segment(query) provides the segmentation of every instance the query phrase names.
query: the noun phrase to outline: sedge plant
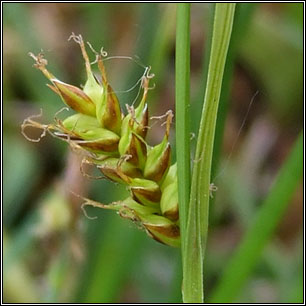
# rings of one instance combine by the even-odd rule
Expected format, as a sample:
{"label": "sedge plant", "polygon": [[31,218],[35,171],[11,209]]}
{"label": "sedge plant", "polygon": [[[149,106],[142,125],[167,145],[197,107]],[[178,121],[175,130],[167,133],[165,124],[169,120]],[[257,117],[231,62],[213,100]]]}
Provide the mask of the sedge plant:
{"label": "sedge plant", "polygon": [[164,119],[165,135],[160,144],[151,147],[145,139],[149,128],[149,116],[147,98],[150,89],[149,82],[153,76],[147,67],[141,81],[142,97],[137,107],[127,105],[127,112],[123,112],[116,94],[109,83],[103,62],[106,55],[102,48],[100,53],[95,52],[97,65],[100,73],[99,77],[94,75],[82,36],[73,34],[71,38],[79,45],[84,59],[87,76],[87,81],[82,89],[63,82],[47,69],[48,62],[41,53],[37,55],[30,53],[35,62],[34,66],[44,74],[50,82],[49,88],[61,98],[68,108],[76,112],[62,120],[55,116],[53,123],[45,124],[37,122],[35,116],[27,118],[22,125],[22,131],[26,137],[25,128],[34,127],[42,130],[41,138],[49,133],[53,136],[67,142],[71,148],[84,156],[82,163],[94,165],[107,179],[127,186],[131,194],[127,199],[105,204],[77,195],[84,200],[83,208],[87,205],[117,211],[120,216],[135,223],[154,239],[164,244],[182,249],[183,274],[183,302],[204,302],[203,277],[203,262],[207,235],[209,198],[211,185],[210,179],[212,154],[216,119],[225,62],[231,33],[235,4],[216,4],[211,48],[206,90],[193,169],[190,172],[190,163],[189,92],[189,81],[190,47],[189,36],[190,4],[177,4],[177,44],[176,63],[177,163],[171,164],[171,147],[169,141],[169,136],[173,113],[169,111],[159,119]]}

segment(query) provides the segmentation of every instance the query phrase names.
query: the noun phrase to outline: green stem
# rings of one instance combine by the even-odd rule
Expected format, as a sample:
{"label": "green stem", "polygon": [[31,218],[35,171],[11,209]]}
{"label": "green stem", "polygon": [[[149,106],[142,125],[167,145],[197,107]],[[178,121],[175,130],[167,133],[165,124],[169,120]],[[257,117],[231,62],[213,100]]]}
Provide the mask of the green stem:
{"label": "green stem", "polygon": [[203,110],[199,129],[197,146],[193,170],[188,218],[186,232],[186,239],[182,241],[184,242],[183,264],[183,301],[187,303],[200,303],[204,301],[203,282],[203,260],[207,237],[210,187],[210,180],[215,127],[224,69],[231,33],[235,8],[235,3],[216,3],[215,12],[211,51]]}
{"label": "green stem", "polygon": [[177,5],[176,55],[176,146],[177,148],[176,153],[178,177],[178,191],[179,201],[180,223],[182,246],[182,254],[184,259],[184,252],[185,230],[187,222],[187,216],[190,192],[190,184],[191,180],[190,169],[190,115],[189,111],[190,107],[190,4],[185,3],[181,3]]}

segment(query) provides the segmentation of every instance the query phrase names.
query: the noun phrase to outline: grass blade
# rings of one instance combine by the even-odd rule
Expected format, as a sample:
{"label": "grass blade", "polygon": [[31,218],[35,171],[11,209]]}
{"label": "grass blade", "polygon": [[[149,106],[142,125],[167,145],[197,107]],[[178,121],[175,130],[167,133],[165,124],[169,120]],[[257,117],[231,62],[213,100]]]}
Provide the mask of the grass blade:
{"label": "grass blade", "polygon": [[215,2],[210,4],[209,12],[206,17],[207,21],[205,33],[205,42],[203,55],[203,59],[200,78],[199,78],[197,94],[192,98],[191,105],[191,112],[192,116],[191,127],[191,131],[194,132],[198,131],[201,117],[201,113],[198,109],[202,109],[205,93],[208,73],[209,59],[210,61],[211,44],[213,28],[215,8]]}
{"label": "grass blade", "polygon": [[252,19],[252,15],[256,7],[256,3],[237,3],[236,5],[235,14],[232,31],[231,40],[229,47],[225,66],[223,79],[219,105],[218,110],[217,121],[216,125],[214,145],[212,165],[211,175],[211,179],[214,180],[218,171],[218,167],[221,153],[222,149],[224,129],[230,100],[230,93],[232,85],[232,80],[237,52],[240,43],[243,39],[249,24]]}
{"label": "grass blade", "polygon": [[235,4],[231,3],[227,4],[217,3],[215,9],[214,23],[212,41],[206,89],[204,101],[204,106],[200,126],[193,172],[186,235],[183,257],[183,298],[184,302],[196,302],[200,303],[204,301],[203,282],[203,259],[206,241],[208,226],[208,218],[210,179],[213,147],[216,119],[224,69],[231,32],[235,8]]}
{"label": "grass blade", "polygon": [[238,294],[259,258],[262,250],[267,242],[271,237],[277,225],[280,221],[290,201],[290,199],[299,183],[303,172],[303,133],[301,133],[290,155],[280,171],[275,183],[258,212],[252,224],[243,239],[240,245],[230,261],[219,284],[213,293],[211,300],[212,303],[231,302]]}

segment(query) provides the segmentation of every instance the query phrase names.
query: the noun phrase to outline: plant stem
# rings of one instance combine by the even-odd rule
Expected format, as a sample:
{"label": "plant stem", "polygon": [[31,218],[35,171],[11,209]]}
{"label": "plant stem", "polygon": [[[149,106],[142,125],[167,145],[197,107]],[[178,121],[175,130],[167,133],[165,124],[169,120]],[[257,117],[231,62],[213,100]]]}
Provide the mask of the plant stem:
{"label": "plant stem", "polygon": [[186,237],[184,241],[183,266],[183,301],[186,303],[201,303],[204,301],[203,282],[203,260],[207,237],[210,187],[210,180],[215,127],[224,69],[231,33],[235,7],[235,3],[216,3],[212,41],[206,89],[205,93],[204,104],[200,125],[192,178],[190,200],[186,233]]}
{"label": "plant stem", "polygon": [[184,252],[185,230],[187,222],[187,216],[190,192],[190,184],[191,180],[190,169],[190,115],[189,111],[190,107],[190,4],[185,3],[177,4],[176,54],[176,148],[177,146],[176,155],[177,161],[178,183],[179,208],[180,214],[180,224],[182,247],[182,255],[184,259]]}

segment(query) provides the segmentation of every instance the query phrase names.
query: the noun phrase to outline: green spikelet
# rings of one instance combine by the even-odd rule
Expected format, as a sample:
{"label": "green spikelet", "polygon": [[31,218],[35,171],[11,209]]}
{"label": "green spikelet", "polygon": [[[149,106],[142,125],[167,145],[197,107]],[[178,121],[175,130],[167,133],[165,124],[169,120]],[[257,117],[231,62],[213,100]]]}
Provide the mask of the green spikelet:
{"label": "green spikelet", "polygon": [[62,99],[66,105],[70,107],[77,112],[87,115],[91,116],[95,116],[96,109],[95,105],[91,99],[85,92],[78,88],[55,79],[51,79],[51,80]]}
{"label": "green spikelet", "polygon": [[119,152],[121,156],[125,156],[124,155],[129,157],[128,161],[141,169],[143,169],[145,165],[147,156],[147,146],[145,141],[139,136],[135,133],[134,132],[130,132],[125,135],[122,136],[119,143]]}
{"label": "green spikelet", "polygon": [[76,114],[67,118],[63,121],[62,125],[66,132],[68,132],[69,136],[73,138],[70,139],[75,142],[81,146],[92,150],[98,153],[107,153],[111,155],[117,155],[118,153],[119,136],[111,131],[103,128],[100,126],[96,118],[81,114]]}
{"label": "green spikelet", "polygon": [[124,118],[122,121],[121,131],[121,135],[125,135],[129,133],[131,131],[133,131],[138,135],[144,139],[145,139],[147,134],[148,128],[149,115],[148,112],[148,106],[146,102],[148,92],[149,88],[149,79],[147,76],[143,81],[142,85],[144,90],[142,99],[138,107],[135,110],[132,105],[132,107],[127,106],[129,112],[128,113]]}
{"label": "green spikelet", "polygon": [[107,158],[103,160],[95,160],[93,159],[89,160],[90,163],[95,164],[100,171],[109,179],[119,183],[126,184],[126,181],[121,177],[123,176],[128,178],[129,179],[142,177],[142,173],[141,170],[136,167],[132,164],[119,158]]}
{"label": "green spikelet", "polygon": [[156,182],[161,183],[167,173],[170,165],[171,157],[171,149],[170,144],[168,140],[170,129],[170,125],[173,117],[172,112],[169,112],[167,119],[167,126],[165,135],[163,141],[158,145],[154,147],[148,152],[147,161],[144,170],[144,177],[148,179],[156,181]]}
{"label": "green spikelet", "polygon": [[173,221],[178,221],[179,217],[178,204],[178,198],[177,181],[175,181],[175,182],[169,185],[163,190],[160,205],[161,211],[164,216]]}
{"label": "green spikelet", "polygon": [[120,136],[122,120],[122,115],[119,102],[117,97],[112,88],[108,83],[106,76],[105,69],[100,55],[98,58],[98,65],[101,72],[102,79],[103,93],[102,97],[97,101],[96,115],[98,120],[101,124],[101,126],[110,130],[114,132]]}
{"label": "green spikelet", "polygon": [[23,127],[33,126],[44,130],[43,135],[47,131],[69,143],[71,147],[76,148],[85,154],[84,162],[95,166],[108,179],[127,186],[130,192],[130,197],[124,200],[111,203],[107,205],[84,198],[86,205],[117,211],[122,218],[129,219],[144,229],[147,234],[154,239],[164,244],[175,247],[180,246],[180,236],[178,202],[176,164],[171,166],[171,147],[169,141],[170,127],[173,115],[171,111],[167,112],[166,129],[165,135],[161,143],[153,147],[149,146],[145,140],[148,131],[149,117],[148,112],[147,97],[149,89],[149,80],[153,77],[149,73],[150,69],[146,67],[146,72],[142,80],[143,95],[138,107],[127,106],[128,111],[126,115],[122,113],[118,99],[107,79],[103,59],[104,54],[96,54],[96,62],[101,75],[99,81],[92,72],[90,61],[81,35],[72,34],[71,38],[79,44],[85,63],[87,79],[83,89],[60,81],[50,72],[46,69],[47,63],[42,54],[37,55],[29,54],[35,61],[35,66],[52,82],[48,86],[62,99],[64,103],[76,112],[72,115],[63,120],[55,119],[55,123],[44,125],[34,121],[30,118],[24,122]]}

